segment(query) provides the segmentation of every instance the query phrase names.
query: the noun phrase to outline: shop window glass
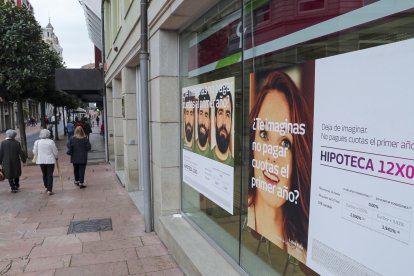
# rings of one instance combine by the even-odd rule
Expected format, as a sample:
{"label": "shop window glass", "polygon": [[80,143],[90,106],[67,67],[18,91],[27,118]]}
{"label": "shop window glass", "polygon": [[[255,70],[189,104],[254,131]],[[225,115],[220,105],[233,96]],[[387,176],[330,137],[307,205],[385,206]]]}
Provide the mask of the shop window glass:
{"label": "shop window glass", "polygon": [[[283,145],[293,152],[298,152],[290,138],[282,143],[271,142],[271,134],[265,131],[252,130],[254,123],[258,124],[263,110],[280,110],[279,115],[286,107],[291,112],[292,106],[279,105],[287,96],[269,93],[273,97],[277,96],[270,106],[265,107],[269,96],[260,97],[270,80],[277,84],[276,78],[286,80],[302,95],[299,106],[305,106],[297,116],[301,117],[300,113],[306,114],[307,119],[299,119],[312,129],[314,109],[315,63],[322,58],[358,51],[414,38],[414,13],[407,7],[407,11],[392,13],[388,16],[360,25],[334,32],[328,32],[312,39],[306,39],[307,32],[302,30],[317,24],[326,30],[336,27],[334,22],[325,21],[364,8],[365,14],[387,13],[391,6],[387,5],[371,5],[380,1],[269,1],[271,18],[265,27],[254,18],[256,1],[248,1],[244,6],[244,25],[247,29],[245,33],[244,48],[243,122],[243,156],[242,177],[241,244],[240,265],[251,275],[319,275],[307,266],[308,252],[309,219],[310,183],[309,173],[313,169],[296,168],[294,174],[306,179],[308,183],[300,188],[305,191],[297,198],[304,198],[299,211],[295,212],[285,207],[287,202],[295,202],[296,197],[293,192],[290,196],[288,190],[281,187],[280,194],[285,201],[280,212],[275,209],[280,207],[270,207],[266,210],[259,207],[259,195],[266,203],[266,195],[270,194],[276,186],[266,184],[270,182],[281,183],[288,187],[295,185],[293,180],[283,183],[285,178],[280,170],[276,176],[255,170],[257,164],[266,166],[266,160],[255,154],[263,152],[263,146],[270,143],[273,147]],[[273,156],[280,168],[288,166],[293,169],[294,163],[283,163],[283,159],[289,159],[289,154],[273,151]],[[273,217],[282,217],[283,225],[268,223],[273,219],[265,213],[278,214]],[[267,204],[276,206],[279,199],[275,196],[268,198]],[[320,249],[335,251],[323,244],[312,243]],[[361,264],[347,259],[351,267],[356,268]],[[312,140],[298,142],[303,145],[312,145]],[[309,154],[303,158],[310,165],[311,161]],[[355,20],[355,18],[343,16],[340,20]],[[273,112],[267,115],[266,119],[272,121]],[[269,191],[263,197],[263,190]],[[323,15],[318,12],[325,8]],[[277,48],[281,44],[286,46]],[[288,14],[292,16],[282,16]]]}
{"label": "shop window glass", "polygon": [[180,83],[182,90],[182,129],[181,133],[182,141],[182,212],[196,228],[205,233],[223,250],[228,254],[238,263],[239,257],[241,182],[240,176],[241,152],[241,132],[242,92],[242,51],[241,6],[240,1],[227,0],[221,2],[180,34]]}

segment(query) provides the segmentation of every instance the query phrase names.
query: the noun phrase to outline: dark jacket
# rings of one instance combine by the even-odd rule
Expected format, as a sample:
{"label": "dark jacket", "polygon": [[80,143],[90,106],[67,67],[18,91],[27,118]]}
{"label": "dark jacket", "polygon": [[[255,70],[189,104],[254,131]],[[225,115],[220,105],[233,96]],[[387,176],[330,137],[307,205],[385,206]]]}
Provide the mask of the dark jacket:
{"label": "dark jacket", "polygon": [[21,161],[26,162],[27,156],[22,150],[20,143],[14,139],[7,139],[2,141],[0,145],[0,162],[2,166],[4,175],[6,179],[13,179],[21,177]]}
{"label": "dark jacket", "polygon": [[71,163],[78,164],[86,164],[87,162],[88,157],[88,153],[91,149],[91,145],[89,141],[86,137],[82,139],[77,138],[75,137],[71,137],[71,138],[67,144],[67,148],[72,151],[71,152]]}

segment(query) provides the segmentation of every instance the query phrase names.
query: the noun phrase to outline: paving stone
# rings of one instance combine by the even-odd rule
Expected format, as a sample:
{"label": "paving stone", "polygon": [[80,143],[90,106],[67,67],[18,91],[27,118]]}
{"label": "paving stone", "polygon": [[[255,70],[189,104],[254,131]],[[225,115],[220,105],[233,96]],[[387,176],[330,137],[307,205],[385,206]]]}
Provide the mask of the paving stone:
{"label": "paving stone", "polygon": [[37,223],[32,223],[16,224],[12,224],[0,226],[0,233],[14,232],[19,231],[23,231],[36,230],[39,225],[38,221]]}
{"label": "paving stone", "polygon": [[65,227],[66,229],[69,227],[71,220],[72,219],[58,219],[60,220],[41,221],[37,229],[55,228],[61,227]]}
{"label": "paving stone", "polygon": [[95,241],[97,241],[101,240],[99,232],[93,232],[89,233],[83,233],[71,234],[74,235],[83,243]]}
{"label": "paving stone", "polygon": [[0,241],[0,261],[5,260],[9,260],[19,258],[23,258],[27,257],[34,247],[40,245],[42,242],[42,240],[36,239],[29,239],[27,240],[22,240],[4,241]]}
{"label": "paving stone", "polygon": [[123,261],[130,260],[137,260],[137,256],[136,252],[134,248],[129,248],[125,249],[115,250],[109,251],[90,253],[86,253],[74,255],[72,257],[71,266],[79,266],[95,264],[104,263]]}
{"label": "paving stone", "polygon": [[80,254],[82,251],[82,244],[68,244],[70,245],[58,246],[47,246],[37,247],[33,249],[29,256],[31,258],[36,258],[47,257],[65,255]]}
{"label": "paving stone", "polygon": [[17,232],[0,233],[0,241],[7,241],[21,239],[23,236],[25,232],[26,231],[15,231]]}
{"label": "paving stone", "polygon": [[49,228],[32,230],[28,231],[24,234],[24,238],[44,238],[48,237],[65,235],[67,232],[67,227],[59,227],[57,228]]}
{"label": "paving stone", "polygon": [[161,242],[157,235],[156,237],[155,235],[153,236],[149,236],[141,237],[142,242],[144,245],[148,245],[161,244]]}
{"label": "paving stone", "polygon": [[120,249],[128,248],[132,248],[139,247],[143,246],[140,237],[133,237],[135,238],[130,238],[114,240],[104,240],[91,242],[87,242],[83,243],[83,253],[89,253],[105,251]]}
{"label": "paving stone", "polygon": [[11,275],[18,276],[53,276],[55,275],[55,271],[54,269],[52,270],[43,271],[29,272],[15,274],[11,274]]}
{"label": "paving stone", "polygon": [[108,263],[93,265],[88,265],[75,267],[71,267],[60,269],[56,269],[55,276],[80,276],[78,275],[87,276],[111,276],[124,275],[128,275],[128,270],[126,262],[122,261],[123,262],[116,262]]}
{"label": "paving stone", "polygon": [[59,268],[68,267],[70,263],[71,256],[70,255],[67,255],[63,256],[55,256],[44,258],[34,258],[30,259],[30,260],[24,271],[25,272],[41,271],[45,270],[49,270]]}
{"label": "paving stone", "polygon": [[129,273],[133,274],[142,273],[155,272],[164,270],[177,268],[177,265],[173,259],[169,256],[160,256],[158,257],[153,257],[135,260],[129,260],[127,261],[128,265]]}
{"label": "paving stone", "polygon": [[167,255],[169,254],[167,248],[162,244],[157,244],[153,245],[150,245],[139,247],[136,248],[137,254],[139,258],[143,258],[159,256]]}
{"label": "paving stone", "polygon": [[147,273],[146,276],[182,276],[184,275],[182,271],[178,268],[173,268],[175,269],[171,269],[159,271]]}

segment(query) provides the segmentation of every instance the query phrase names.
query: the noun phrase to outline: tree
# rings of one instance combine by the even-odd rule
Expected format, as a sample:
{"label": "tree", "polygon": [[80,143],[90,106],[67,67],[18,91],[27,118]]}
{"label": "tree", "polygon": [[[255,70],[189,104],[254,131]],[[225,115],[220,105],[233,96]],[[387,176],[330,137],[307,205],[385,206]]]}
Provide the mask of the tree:
{"label": "tree", "polygon": [[44,95],[44,88],[50,83],[51,73],[51,64],[56,67],[54,56],[48,48],[47,44],[41,39],[41,27],[27,8],[18,8],[9,3],[4,3],[0,2],[0,96],[6,99],[17,103],[19,127],[23,151],[27,152],[27,146],[25,128],[25,119],[23,115],[23,101],[29,97],[40,98]]}

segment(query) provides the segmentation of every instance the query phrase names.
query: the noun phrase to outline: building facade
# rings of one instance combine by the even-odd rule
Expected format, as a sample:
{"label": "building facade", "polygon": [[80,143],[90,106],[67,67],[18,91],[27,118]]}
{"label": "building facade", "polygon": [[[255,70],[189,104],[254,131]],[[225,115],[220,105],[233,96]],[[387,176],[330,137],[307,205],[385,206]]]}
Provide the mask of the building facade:
{"label": "building facade", "polygon": [[57,53],[62,57],[63,50],[61,46],[60,45],[59,40],[57,36],[54,32],[54,28],[50,22],[50,18],[49,21],[48,25],[44,28],[42,28],[42,38],[50,47],[53,50]]}
{"label": "building facade", "polygon": [[[413,22],[414,1],[368,0],[288,0],[222,1],[152,0],[148,7],[149,59],[149,130],[153,221],[155,229],[187,275],[297,275],[390,275],[410,273],[410,260],[414,253],[413,230],[411,226],[414,167],[412,155],[414,149],[410,79],[414,45]],[[144,132],[139,120],[142,113],[141,104],[139,54],[141,40],[140,1],[107,1],[104,5],[107,125],[109,158],[125,188],[133,195],[143,190],[139,142]]]}

